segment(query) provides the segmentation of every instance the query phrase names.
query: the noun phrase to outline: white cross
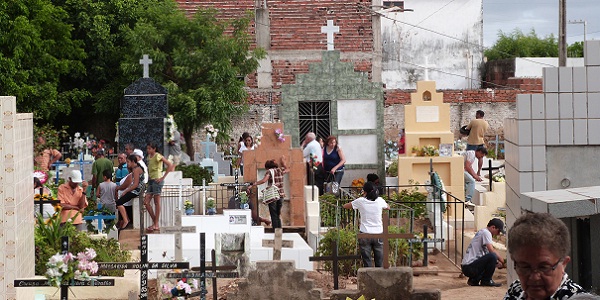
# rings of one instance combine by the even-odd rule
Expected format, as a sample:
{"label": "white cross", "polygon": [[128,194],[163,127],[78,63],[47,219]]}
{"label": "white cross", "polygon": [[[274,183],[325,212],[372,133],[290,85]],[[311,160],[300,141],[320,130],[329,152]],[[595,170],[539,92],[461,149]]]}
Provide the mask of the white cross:
{"label": "white cross", "polygon": [[175,209],[174,214],[175,219],[174,226],[161,228],[161,233],[166,234],[175,234],[175,261],[183,261],[182,240],[182,233],[196,233],[196,226],[181,226],[182,220],[182,211]]}
{"label": "white cross", "polygon": [[423,67],[425,68],[425,72],[424,77],[425,77],[425,81],[429,81],[429,69],[430,71],[431,67],[435,67],[435,65],[429,65],[428,61],[428,57],[425,57],[425,65]]}
{"label": "white cross", "polygon": [[327,50],[330,51],[334,50],[334,33],[339,33],[339,26],[334,26],[333,20],[327,20],[327,26],[322,26],[321,29],[321,33],[326,33],[327,35]]}
{"label": "white cross", "polygon": [[148,55],[144,53],[143,58],[144,59],[140,59],[139,63],[143,65],[143,78],[149,78],[149,65],[152,64],[152,59],[149,59]]}

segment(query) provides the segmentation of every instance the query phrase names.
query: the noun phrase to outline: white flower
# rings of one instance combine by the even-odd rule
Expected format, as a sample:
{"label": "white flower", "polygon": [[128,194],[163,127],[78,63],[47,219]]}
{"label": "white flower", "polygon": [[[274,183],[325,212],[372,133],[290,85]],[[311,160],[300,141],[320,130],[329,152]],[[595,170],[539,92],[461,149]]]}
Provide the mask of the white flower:
{"label": "white flower", "polygon": [[74,136],[75,138],[79,138],[80,136],[80,132],[76,132]]}

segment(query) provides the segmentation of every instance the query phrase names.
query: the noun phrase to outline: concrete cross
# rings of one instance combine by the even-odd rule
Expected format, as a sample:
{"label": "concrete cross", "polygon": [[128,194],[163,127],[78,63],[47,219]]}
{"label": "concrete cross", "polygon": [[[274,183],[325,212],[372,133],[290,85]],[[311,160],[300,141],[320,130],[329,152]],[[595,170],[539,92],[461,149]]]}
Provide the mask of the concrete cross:
{"label": "concrete cross", "polygon": [[149,78],[149,65],[152,64],[152,59],[149,59],[148,55],[146,54],[144,54],[142,59],[139,60],[139,62],[142,66],[143,64],[143,78]]}
{"label": "concrete cross", "polygon": [[282,240],[282,229],[280,228],[276,228],[275,231],[275,236],[274,240],[267,240],[263,239],[262,242],[262,246],[265,247],[272,247],[273,249],[273,260],[281,260],[281,249],[282,247],[291,248],[293,247],[293,241],[289,240]]}
{"label": "concrete cross", "polygon": [[435,65],[430,65],[428,62],[428,57],[425,57],[425,65],[423,66],[425,70],[424,78],[425,76],[425,81],[429,81],[429,70],[433,67],[435,67]]}
{"label": "concrete cross", "polygon": [[327,35],[327,50],[330,51],[334,50],[334,33],[339,33],[339,26],[334,26],[333,20],[327,20],[327,26],[322,26],[321,29],[321,33],[326,33]]}
{"label": "concrete cross", "polygon": [[181,226],[182,216],[182,211],[178,209],[174,211],[175,216],[174,226],[161,228],[161,233],[171,234],[175,234],[175,261],[183,261],[182,248],[182,233],[196,233],[196,226]]}
{"label": "concrete cross", "polygon": [[371,234],[361,233],[357,234],[357,239],[366,238],[371,238],[371,239],[375,238],[383,240],[383,265],[384,269],[389,269],[389,239],[412,239],[416,236],[414,234],[390,233],[388,229],[389,224],[390,220],[389,215],[389,211],[384,209],[383,218],[383,233],[379,234]]}

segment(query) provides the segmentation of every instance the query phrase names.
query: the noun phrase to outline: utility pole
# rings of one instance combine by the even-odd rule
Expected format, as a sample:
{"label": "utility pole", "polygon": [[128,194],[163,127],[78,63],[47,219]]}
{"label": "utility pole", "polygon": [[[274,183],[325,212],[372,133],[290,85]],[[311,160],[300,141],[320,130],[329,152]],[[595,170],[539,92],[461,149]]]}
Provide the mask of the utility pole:
{"label": "utility pole", "polygon": [[566,38],[566,26],[567,22],[566,15],[566,0],[559,0],[559,38],[558,42],[559,50],[559,66],[562,67],[566,66],[567,55]]}

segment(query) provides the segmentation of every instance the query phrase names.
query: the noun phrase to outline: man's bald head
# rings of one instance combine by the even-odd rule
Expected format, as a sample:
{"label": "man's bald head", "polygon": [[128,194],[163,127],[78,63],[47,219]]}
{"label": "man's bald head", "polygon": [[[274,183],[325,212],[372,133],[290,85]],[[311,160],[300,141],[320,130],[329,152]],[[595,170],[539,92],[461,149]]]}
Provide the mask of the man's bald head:
{"label": "man's bald head", "polygon": [[311,141],[315,140],[316,137],[315,133],[311,132],[310,132],[306,134],[305,139],[307,142],[311,142]]}

